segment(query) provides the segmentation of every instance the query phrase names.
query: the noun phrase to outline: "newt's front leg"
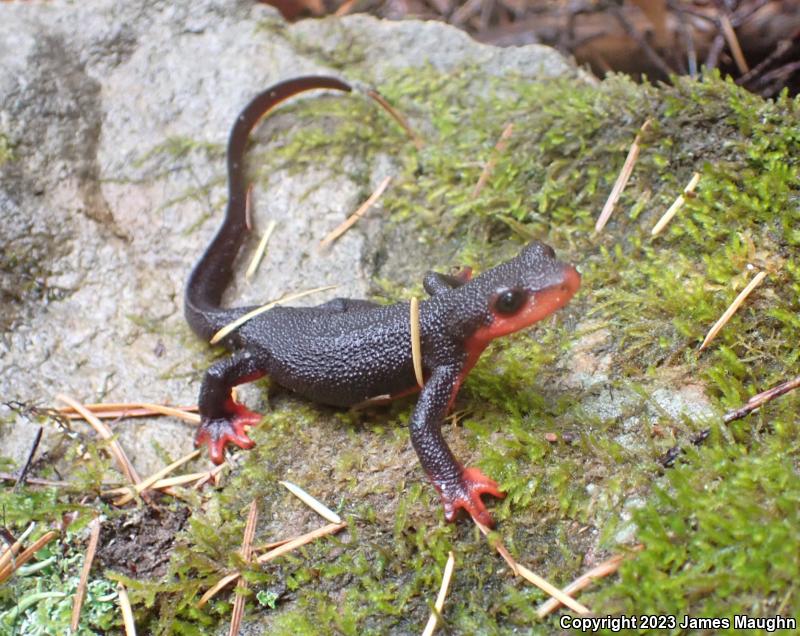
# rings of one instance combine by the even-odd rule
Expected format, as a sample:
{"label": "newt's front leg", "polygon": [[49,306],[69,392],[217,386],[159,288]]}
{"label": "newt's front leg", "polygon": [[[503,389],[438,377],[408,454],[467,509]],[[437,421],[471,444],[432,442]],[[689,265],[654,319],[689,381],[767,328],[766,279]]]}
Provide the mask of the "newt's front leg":
{"label": "newt's front leg", "polygon": [[480,497],[484,493],[500,498],[505,496],[496,483],[482,474],[478,468],[465,468],[454,458],[441,433],[441,424],[454,393],[458,389],[460,369],[455,367],[437,367],[430,376],[421,392],[411,420],[411,440],[421,463],[440,495],[444,506],[447,521],[454,521],[458,508],[463,508],[477,521],[490,527],[494,525],[491,515],[486,509]]}
{"label": "newt's front leg", "polygon": [[231,392],[232,387],[255,380],[265,375],[264,366],[258,358],[248,351],[242,351],[216,362],[207,370],[202,383],[199,400],[199,409],[201,416],[201,423],[195,438],[195,446],[208,445],[211,461],[219,465],[224,459],[224,449],[227,443],[232,443],[244,449],[252,448],[255,444],[247,435],[244,427],[257,424],[261,419],[260,415],[249,410],[242,405],[234,401]]}

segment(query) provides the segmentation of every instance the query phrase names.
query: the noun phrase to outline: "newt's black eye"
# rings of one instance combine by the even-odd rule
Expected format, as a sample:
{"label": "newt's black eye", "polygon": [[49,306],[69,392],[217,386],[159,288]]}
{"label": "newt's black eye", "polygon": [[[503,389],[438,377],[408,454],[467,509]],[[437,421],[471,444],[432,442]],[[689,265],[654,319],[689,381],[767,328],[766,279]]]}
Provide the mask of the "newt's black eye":
{"label": "newt's black eye", "polygon": [[496,297],[494,303],[494,308],[497,313],[505,315],[511,315],[517,312],[522,306],[526,299],[526,294],[520,290],[513,290],[509,289],[500,292]]}

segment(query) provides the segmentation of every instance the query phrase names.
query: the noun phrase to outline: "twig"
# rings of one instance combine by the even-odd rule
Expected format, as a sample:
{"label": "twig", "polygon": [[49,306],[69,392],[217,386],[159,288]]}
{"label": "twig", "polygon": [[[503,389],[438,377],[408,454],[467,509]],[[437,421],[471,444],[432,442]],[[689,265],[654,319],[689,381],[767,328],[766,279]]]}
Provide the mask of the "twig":
{"label": "twig", "polygon": [[513,123],[509,123],[503,130],[499,139],[495,145],[492,153],[489,159],[486,163],[473,190],[472,195],[473,199],[477,197],[487,182],[498,160],[500,154],[505,150],[508,145],[508,141],[513,133]]}
{"label": "twig", "polygon": [[[70,487],[75,484],[65,481],[50,480],[32,477],[26,478],[26,483],[32,485],[37,485],[53,487]],[[18,481],[18,476],[14,474],[6,472],[0,472],[0,480],[16,482]]]}
{"label": "twig", "polygon": [[327,247],[342,235],[360,219],[370,209],[383,193],[391,181],[391,176],[386,176],[376,189],[364,203],[349,217],[321,240],[319,246],[321,248]]}
{"label": "twig", "polygon": [[71,621],[71,628],[72,632],[77,632],[80,619],[80,615],[87,588],[90,571],[96,552],[100,534],[101,524],[99,517],[95,517],[89,524],[90,530],[90,537],[80,577],[79,584],[75,593],[73,603]]}
{"label": "twig", "polygon": [[412,297],[410,301],[410,333],[412,353],[412,359],[414,371],[418,386],[423,388],[424,382],[421,347],[419,301],[416,297]]}
{"label": "twig", "polygon": [[604,228],[610,217],[631,175],[640,151],[640,141],[642,134],[646,131],[652,121],[648,118],[641,127],[634,140],[629,150],[628,154],[611,192],[595,225],[595,233],[599,233]]}
{"label": "twig", "polygon": [[222,328],[208,341],[213,345],[219,342],[236,329],[258,315],[265,312],[279,304],[300,298],[311,294],[334,289],[337,285],[329,285],[315,288],[301,292],[296,293],[283,296],[243,315]]}
{"label": "twig", "polygon": [[[257,501],[253,500],[250,505],[248,516],[245,526],[241,550],[241,555],[244,562],[249,563],[252,558],[252,546],[258,515]],[[246,597],[242,594],[237,594],[234,601],[229,636],[238,636],[244,612]],[[246,591],[249,586],[247,582],[244,578],[240,578],[236,586],[240,592]]]}
{"label": "twig", "polygon": [[69,405],[85,419],[103,439],[109,442],[109,450],[119,466],[130,482],[135,484],[140,481],[140,477],[126,455],[118,441],[114,438],[109,428],[81,404],[67,395],[59,394],[55,398]]}
{"label": "twig", "polygon": [[431,614],[424,630],[422,636],[432,636],[435,631],[443,609],[444,604],[448,591],[454,568],[454,554],[450,550],[444,570],[441,585],[434,606],[434,610]]}
{"label": "twig", "polygon": [[269,240],[276,226],[276,221],[271,219],[263,235],[260,240],[256,250],[246,271],[245,276],[246,280],[250,280],[253,276],[258,268],[262,260]]}
{"label": "twig", "polygon": [[341,517],[321,502],[309,494],[301,488],[290,482],[286,481],[279,481],[285,488],[318,514],[331,523],[342,523]]}
{"label": "twig", "polygon": [[672,219],[678,211],[684,204],[687,196],[694,192],[700,178],[700,174],[695,172],[689,182],[684,189],[681,195],[680,194],[661,218],[660,218],[651,231],[652,236],[658,235]]}
{"label": "twig", "polygon": [[630,37],[635,40],[645,55],[655,67],[657,67],[667,78],[675,72],[653,48],[646,39],[635,27],[619,8],[615,6],[610,6],[609,10]]}
{"label": "twig", "polygon": [[720,32],[714,39],[709,48],[704,66],[708,68],[713,68],[718,67],[719,57],[724,47],[725,41],[724,37]]}
{"label": "twig", "polygon": [[760,271],[751,281],[738,295],[716,323],[712,327],[707,334],[699,349],[701,351],[706,348],[735,313],[753,290],[763,281],[766,276],[766,272]]}
{"label": "twig", "polygon": [[125,586],[120,583],[117,585],[118,598],[123,618],[123,622],[125,630],[126,636],[136,636],[136,630],[132,608]]}
{"label": "twig", "polygon": [[723,416],[723,420],[726,424],[744,417],[751,412],[759,408],[770,401],[782,395],[800,387],[800,375],[794,378],[781,383],[750,398],[745,405],[739,408],[729,411]]}
{"label": "twig", "polygon": [[[498,539],[489,543],[493,543],[495,548],[508,564],[515,575],[521,576],[546,593],[582,616],[590,613],[589,609],[563,592],[558,588],[547,581],[524,566],[515,561],[503,544]],[[473,521],[484,535],[488,537],[490,530],[488,527],[473,519]]]}
{"label": "twig", "polygon": [[43,427],[39,426],[30,450],[28,454],[25,462],[19,474],[19,477],[14,487],[14,491],[18,492],[20,488],[24,485],[35,455],[41,441],[43,431]]}

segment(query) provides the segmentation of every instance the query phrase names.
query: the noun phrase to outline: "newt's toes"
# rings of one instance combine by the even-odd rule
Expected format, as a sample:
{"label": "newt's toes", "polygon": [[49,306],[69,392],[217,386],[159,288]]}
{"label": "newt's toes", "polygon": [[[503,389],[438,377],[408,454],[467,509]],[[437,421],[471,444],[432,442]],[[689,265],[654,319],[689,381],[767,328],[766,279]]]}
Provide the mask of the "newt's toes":
{"label": "newt's toes", "polygon": [[228,442],[246,450],[252,448],[255,444],[246,433],[245,427],[257,423],[261,419],[258,414],[248,411],[246,414],[237,414],[232,419],[222,418],[204,421],[197,433],[195,440],[195,447],[208,445],[210,459],[215,464],[220,465],[224,460],[224,450]]}
{"label": "newt's toes", "polygon": [[494,527],[494,522],[491,515],[486,508],[481,498],[481,494],[488,494],[501,499],[506,496],[499,488],[498,484],[487,477],[478,468],[467,468],[462,471],[461,482],[454,492],[447,492],[447,488],[441,491],[446,520],[450,522],[455,520],[458,509],[462,508],[476,521],[488,527]]}

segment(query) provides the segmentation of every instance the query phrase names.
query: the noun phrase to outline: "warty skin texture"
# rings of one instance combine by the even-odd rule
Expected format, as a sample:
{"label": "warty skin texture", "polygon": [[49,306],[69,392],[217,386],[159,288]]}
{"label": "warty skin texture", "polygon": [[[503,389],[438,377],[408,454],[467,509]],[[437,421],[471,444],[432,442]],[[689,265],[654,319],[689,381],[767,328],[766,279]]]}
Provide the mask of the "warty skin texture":
{"label": "warty skin texture", "polygon": [[[340,298],[313,308],[276,307],[249,320],[221,342],[234,354],[211,365],[204,378],[198,403],[202,420],[195,443],[208,445],[212,460],[221,463],[227,442],[247,449],[253,445],[244,428],[257,423],[261,417],[233,401],[231,387],[267,375],[278,384],[319,403],[348,407],[376,397],[406,395],[418,389],[413,367],[409,302],[382,307],[368,301]],[[492,525],[492,520],[479,495],[504,496],[495,483],[475,469],[464,469],[455,458],[441,435],[441,424],[464,379],[490,340],[532,325],[566,304],[581,284],[575,268],[557,261],[551,247],[533,241],[516,257],[472,279],[468,269],[454,276],[428,272],[423,283],[431,297],[420,302],[420,329],[424,383],[410,422],[411,441],[422,465],[442,498],[447,520],[453,520],[461,507],[483,524]],[[233,263],[246,233],[245,210],[246,186],[243,175],[243,156],[248,133],[265,112],[291,95],[318,87],[348,91],[349,86],[334,78],[306,77],[278,84],[256,96],[238,118],[231,133],[228,150],[229,200],[225,222],[188,279],[185,302],[186,317],[195,332],[205,339],[254,307],[220,309],[220,298],[231,277]]]}

